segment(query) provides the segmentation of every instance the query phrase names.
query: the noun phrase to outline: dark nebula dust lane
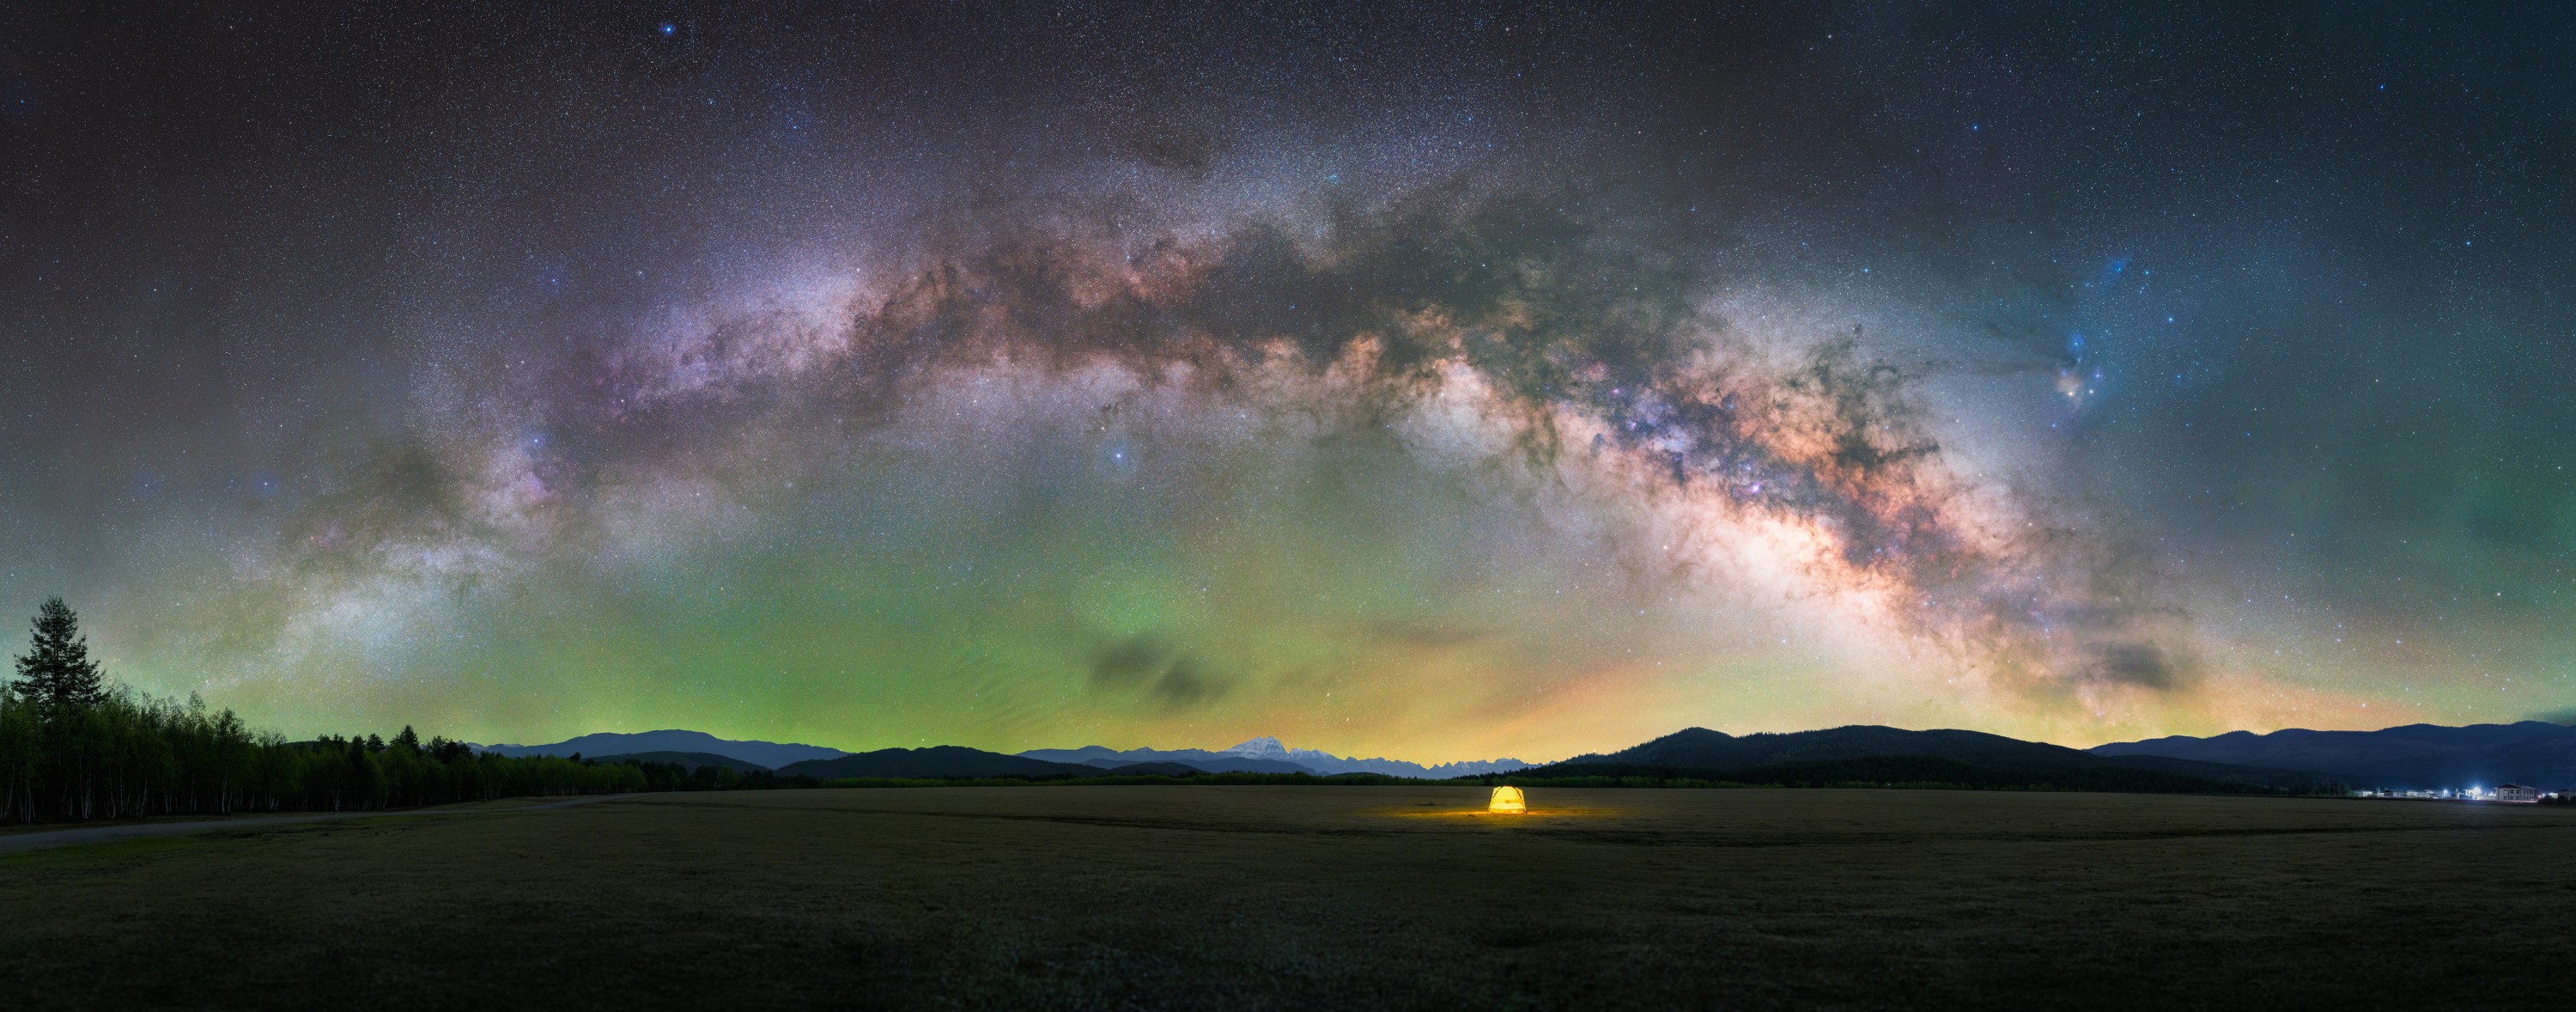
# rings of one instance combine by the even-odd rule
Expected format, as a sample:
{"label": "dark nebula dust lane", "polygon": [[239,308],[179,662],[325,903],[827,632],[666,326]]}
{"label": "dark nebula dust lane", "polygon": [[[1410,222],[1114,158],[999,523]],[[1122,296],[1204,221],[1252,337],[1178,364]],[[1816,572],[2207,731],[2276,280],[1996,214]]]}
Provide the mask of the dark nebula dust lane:
{"label": "dark nebula dust lane", "polygon": [[0,50],[0,601],[71,597],[114,675],[149,693],[201,693],[294,735],[404,721],[487,742],[667,726],[836,745],[1169,746],[1275,735],[1333,751],[1432,760],[1611,748],[1689,724],[1752,732],[1860,722],[1977,728],[2074,744],[2169,733],[2505,720],[2569,713],[2576,320],[2566,244],[2576,97],[2551,73],[2576,35],[2564,13],[2169,4],[2114,11],[1841,5],[911,7],[692,4],[575,13],[445,4],[393,12],[201,11],[159,20],[40,10]]}

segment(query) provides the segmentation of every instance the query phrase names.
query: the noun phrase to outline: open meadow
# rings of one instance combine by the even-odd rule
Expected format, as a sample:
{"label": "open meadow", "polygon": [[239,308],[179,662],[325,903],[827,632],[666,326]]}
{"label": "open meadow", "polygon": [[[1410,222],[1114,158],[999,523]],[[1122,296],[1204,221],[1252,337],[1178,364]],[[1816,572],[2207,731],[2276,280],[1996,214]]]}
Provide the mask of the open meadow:
{"label": "open meadow", "polygon": [[566,807],[265,825],[0,855],[0,985],[16,1007],[426,1005],[585,1007],[1423,1008],[1941,1006],[2565,1006],[2576,999],[2576,809],[2433,803],[2060,793],[1828,790],[1533,790],[1529,816],[1486,815],[1483,790],[1452,787],[1024,787],[650,794]]}

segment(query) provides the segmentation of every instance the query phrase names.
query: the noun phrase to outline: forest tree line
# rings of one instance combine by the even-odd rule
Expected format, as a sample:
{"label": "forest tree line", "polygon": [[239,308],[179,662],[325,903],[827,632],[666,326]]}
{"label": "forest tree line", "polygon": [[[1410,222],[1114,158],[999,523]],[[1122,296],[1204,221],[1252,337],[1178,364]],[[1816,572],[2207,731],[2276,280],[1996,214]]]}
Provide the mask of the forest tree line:
{"label": "forest tree line", "polygon": [[59,598],[46,601],[35,616],[28,652],[16,658],[16,677],[0,685],[0,821],[121,819],[151,815],[370,810],[536,795],[789,786],[781,778],[702,766],[694,771],[675,764],[586,762],[577,757],[510,757],[486,753],[440,736],[423,742],[408,725],[389,740],[374,734],[290,742],[275,732],[254,730],[229,709],[211,710],[194,694],[185,702],[151,698],[110,682],[89,654],[74,613]]}

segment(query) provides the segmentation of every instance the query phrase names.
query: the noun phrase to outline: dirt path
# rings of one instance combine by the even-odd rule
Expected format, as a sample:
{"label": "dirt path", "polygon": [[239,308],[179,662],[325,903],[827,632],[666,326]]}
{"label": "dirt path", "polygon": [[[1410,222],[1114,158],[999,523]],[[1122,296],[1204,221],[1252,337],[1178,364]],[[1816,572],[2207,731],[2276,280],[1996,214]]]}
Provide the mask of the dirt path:
{"label": "dirt path", "polygon": [[522,812],[560,808],[635,796],[621,794],[578,797],[529,805],[500,808],[441,808],[386,812],[326,812],[240,818],[92,826],[0,836],[0,855],[94,842],[219,830],[365,818]]}

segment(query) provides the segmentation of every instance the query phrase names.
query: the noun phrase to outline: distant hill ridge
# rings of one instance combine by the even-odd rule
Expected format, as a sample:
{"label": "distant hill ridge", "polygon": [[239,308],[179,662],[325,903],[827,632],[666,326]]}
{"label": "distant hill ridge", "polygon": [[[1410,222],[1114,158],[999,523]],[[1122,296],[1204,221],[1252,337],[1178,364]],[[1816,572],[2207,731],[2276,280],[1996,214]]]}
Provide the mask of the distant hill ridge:
{"label": "distant hill ridge", "polygon": [[2345,778],[2360,786],[2393,789],[2441,789],[2514,783],[2554,790],[2576,788],[2576,728],[2542,721],[2523,721],[2510,724],[2481,724],[2458,727],[2416,724],[2366,731],[2279,730],[2266,734],[2238,731],[2205,738],[2180,736],[2104,744],[2089,751],[2107,757],[2161,756],[2167,758],[2313,771]]}
{"label": "distant hill ridge", "polygon": [[656,752],[702,753],[735,759],[771,770],[805,760],[836,758],[850,753],[838,749],[804,744],[725,740],[703,732],[673,729],[634,733],[593,733],[546,745],[503,744],[477,747],[481,750],[508,756],[552,755],[567,756],[578,754],[588,757]]}
{"label": "distant hill ridge", "polygon": [[[1277,737],[1258,737],[1224,750],[1139,748],[1121,751],[1095,745],[1076,749],[1036,749],[1017,754],[1020,758],[1110,770],[1149,762],[1170,771],[1340,774],[1360,772],[1429,779],[1513,771],[1530,765],[1512,758],[1427,765],[1384,758],[1345,758],[1315,749],[1289,748]],[[498,744],[476,748],[507,756],[554,755],[596,758],[678,753],[719,756],[777,772],[800,763],[839,759],[856,753],[817,745],[722,739],[700,731],[668,729],[636,733],[597,732],[543,745]],[[978,760],[974,768],[994,767]],[[838,774],[845,775],[890,776],[895,774]]]}
{"label": "distant hill ridge", "polygon": [[1101,771],[1095,767],[1044,761],[956,746],[934,746],[916,749],[894,748],[791,763],[776,770],[781,776],[806,776],[821,779],[854,778],[944,778],[975,779],[999,777],[1054,777],[1098,775]]}
{"label": "distant hill ridge", "polygon": [[678,765],[692,771],[705,766],[713,766],[745,773],[770,772],[768,767],[727,756],[706,753],[657,751],[649,752],[594,756],[584,755],[585,759],[606,763],[622,763],[630,760],[647,763]]}
{"label": "distant hill ridge", "polygon": [[2550,789],[2576,788],[2576,727],[2529,721],[2456,727],[2417,724],[2372,731],[2233,732],[2206,738],[2179,736],[2074,749],[1967,730],[1910,730],[1872,725],[1736,736],[1694,726],[1617,752],[1588,754],[1540,767],[1509,759],[1426,765],[1395,760],[1342,758],[1262,736],[1226,749],[1037,749],[1011,755],[953,746],[854,753],[815,745],[728,740],[689,730],[591,734],[548,745],[494,745],[485,750],[505,755],[573,755],[703,763],[715,757],[792,776],[909,778],[1048,777],[1211,772],[1374,774],[1430,779],[1510,773],[1534,776],[1635,775],[1708,776],[1750,782],[1952,782],[1982,786],[2039,785],[2106,790],[2324,790],[2341,781],[2355,787],[2424,788],[2486,786],[2510,781]]}
{"label": "distant hill ridge", "polygon": [[1695,726],[1615,753],[1585,755],[1519,773],[1530,777],[1660,775],[1692,775],[1754,783],[1937,782],[1986,787],[2046,786],[2109,791],[2277,791],[2303,793],[2340,790],[2332,778],[2307,772],[2199,762],[2162,757],[2113,757],[1975,731],[1948,729],[1918,731],[1871,725],[1854,725],[1830,729],[1735,736]]}
{"label": "distant hill ridge", "polygon": [[1509,758],[1428,765],[1384,758],[1348,758],[1313,749],[1289,748],[1277,737],[1257,737],[1223,750],[1138,748],[1119,751],[1096,745],[1073,749],[1037,749],[1020,752],[1018,756],[1055,762],[1110,766],[1142,762],[1178,763],[1208,772],[1309,772],[1318,774],[1371,773],[1395,776],[1434,779],[1514,771],[1530,765],[1520,760]]}
{"label": "distant hill ridge", "polygon": [[1006,777],[1040,779],[1110,776],[1188,776],[1212,772],[1306,773],[1310,771],[1280,763],[1216,770],[1193,764],[1166,761],[1065,763],[954,746],[935,746],[923,748],[894,748],[792,764],[777,771],[781,776],[805,776],[825,780],[848,778],[943,779],[982,779]]}

